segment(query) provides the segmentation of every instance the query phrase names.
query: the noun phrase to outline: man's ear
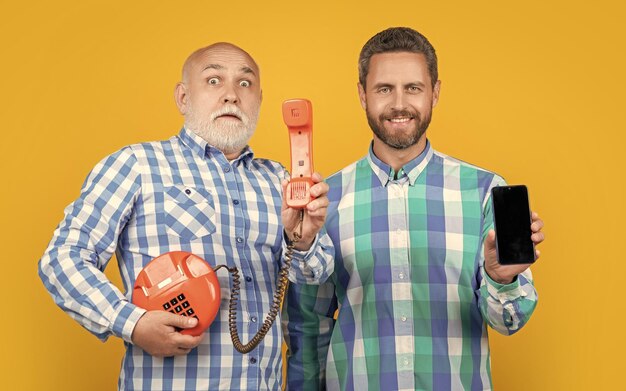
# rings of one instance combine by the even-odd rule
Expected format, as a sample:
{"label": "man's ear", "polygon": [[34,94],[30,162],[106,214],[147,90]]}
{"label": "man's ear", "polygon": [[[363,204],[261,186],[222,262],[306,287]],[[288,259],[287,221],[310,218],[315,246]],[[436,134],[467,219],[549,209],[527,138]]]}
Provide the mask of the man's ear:
{"label": "man's ear", "polygon": [[361,105],[364,110],[366,110],[367,105],[366,100],[365,88],[363,87],[361,83],[357,83],[358,88],[358,92]]}
{"label": "man's ear", "polygon": [[180,113],[183,115],[185,115],[187,111],[188,99],[187,94],[186,87],[182,81],[176,84],[174,95],[175,101]]}
{"label": "man's ear", "polygon": [[434,108],[437,104],[439,99],[441,84],[441,80],[438,80],[435,84],[435,85],[433,89],[433,95],[432,108]]}

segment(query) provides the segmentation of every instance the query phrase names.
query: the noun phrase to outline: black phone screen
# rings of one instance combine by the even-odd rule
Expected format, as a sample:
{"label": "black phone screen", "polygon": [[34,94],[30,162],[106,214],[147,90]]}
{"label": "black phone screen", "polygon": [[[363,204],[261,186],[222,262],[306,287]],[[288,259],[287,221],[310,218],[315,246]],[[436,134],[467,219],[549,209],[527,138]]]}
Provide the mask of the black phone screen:
{"label": "black phone screen", "polygon": [[531,222],[528,193],[525,185],[518,185],[516,186],[502,186],[494,187],[491,191],[494,215],[494,223],[496,234],[496,243],[499,262],[502,264],[520,264],[533,263],[535,259],[534,245],[531,239],[532,232],[530,228]]}

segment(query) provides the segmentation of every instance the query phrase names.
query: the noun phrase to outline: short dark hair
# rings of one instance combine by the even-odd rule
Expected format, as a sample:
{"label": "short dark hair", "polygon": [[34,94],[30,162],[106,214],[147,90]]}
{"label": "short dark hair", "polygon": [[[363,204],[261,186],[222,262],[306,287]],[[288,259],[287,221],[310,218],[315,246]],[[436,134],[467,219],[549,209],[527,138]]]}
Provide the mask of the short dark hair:
{"label": "short dark hair", "polygon": [[376,54],[391,52],[403,52],[420,53],[425,56],[433,88],[438,79],[437,60],[435,50],[426,37],[413,29],[405,27],[392,27],[378,33],[368,40],[361,50],[358,63],[360,84],[365,87],[371,57]]}

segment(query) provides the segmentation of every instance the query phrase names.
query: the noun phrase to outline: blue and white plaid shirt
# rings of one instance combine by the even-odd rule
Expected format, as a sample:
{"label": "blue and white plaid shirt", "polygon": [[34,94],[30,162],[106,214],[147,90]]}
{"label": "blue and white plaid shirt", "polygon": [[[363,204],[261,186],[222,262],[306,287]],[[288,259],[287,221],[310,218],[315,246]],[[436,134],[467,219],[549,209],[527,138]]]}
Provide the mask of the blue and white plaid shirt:
{"label": "blue and white plaid shirt", "polygon": [[[225,272],[217,272],[221,287],[222,300],[219,312],[200,345],[185,356],[154,358],[130,343],[134,326],[145,311],[130,303],[132,289],[137,275],[150,260],[166,252],[178,250],[191,252],[203,258],[212,266],[223,264],[239,269],[242,280],[238,313],[238,328],[242,342],[246,342],[257,332],[270,308],[285,247],[281,215],[281,179],[288,175],[279,163],[263,159],[255,159],[249,148],[230,163],[222,153],[191,132],[183,128],[179,135],[166,141],[131,145],[103,159],[86,178],[79,198],[65,209],[65,216],[40,262],[40,276],[57,304],[89,331],[102,340],[114,335],[124,339],[126,348],[119,381],[121,390],[279,389],[282,383],[281,334],[279,318],[259,347],[246,356],[234,350],[228,330],[228,302],[230,295],[230,276]],[[292,281],[312,283],[323,281],[332,273],[334,249],[327,235],[321,233],[309,252],[296,252],[289,277]],[[121,293],[102,272],[115,251],[126,294]]]}

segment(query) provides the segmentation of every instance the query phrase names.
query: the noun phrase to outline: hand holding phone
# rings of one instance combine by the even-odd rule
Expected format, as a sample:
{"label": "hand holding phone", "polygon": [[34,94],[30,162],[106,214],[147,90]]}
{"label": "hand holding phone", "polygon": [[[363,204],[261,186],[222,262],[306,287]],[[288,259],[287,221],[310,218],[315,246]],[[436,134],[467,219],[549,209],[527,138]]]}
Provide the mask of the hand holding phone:
{"label": "hand holding phone", "polygon": [[291,156],[291,179],[283,182],[284,203],[282,213],[282,218],[286,233],[292,241],[297,236],[302,240],[297,240],[295,248],[302,251],[308,250],[315,237],[324,224],[326,215],[328,187],[319,173],[314,172],[313,165],[312,142],[312,103],[306,99],[291,99],[284,102],[282,108],[283,119],[288,128]]}
{"label": "hand holding phone", "polygon": [[535,251],[534,244],[531,238],[532,233],[531,228],[531,215],[527,188],[523,185],[515,186],[498,186],[491,189],[491,198],[493,206],[494,220],[494,226],[496,233],[496,247],[499,263],[504,265],[519,264],[529,264],[535,262]]}
{"label": "hand holding phone", "polygon": [[[543,227],[543,222],[536,213],[529,211],[527,190],[523,187],[511,190],[507,189],[517,186],[503,186],[498,190],[492,191],[492,203],[494,210],[494,219],[495,227],[498,233],[494,230],[489,231],[484,241],[484,270],[491,279],[500,284],[508,284],[514,281],[517,276],[525,271],[539,256],[539,251],[533,248],[544,240],[544,234],[540,231]],[[501,195],[508,192],[512,199],[501,199]],[[515,213],[506,212],[508,208],[513,208]],[[520,242],[515,242],[518,238]]]}
{"label": "hand holding phone", "polygon": [[172,332],[176,330],[188,330],[196,327],[197,322],[196,318],[179,316],[168,312],[157,310],[149,310],[141,316],[132,332],[132,342],[149,354],[156,357],[166,357],[184,355],[188,354],[191,350],[200,344],[203,338],[203,334],[197,335],[189,335],[179,332]]}

